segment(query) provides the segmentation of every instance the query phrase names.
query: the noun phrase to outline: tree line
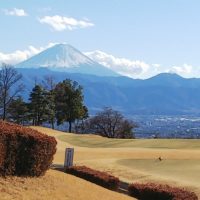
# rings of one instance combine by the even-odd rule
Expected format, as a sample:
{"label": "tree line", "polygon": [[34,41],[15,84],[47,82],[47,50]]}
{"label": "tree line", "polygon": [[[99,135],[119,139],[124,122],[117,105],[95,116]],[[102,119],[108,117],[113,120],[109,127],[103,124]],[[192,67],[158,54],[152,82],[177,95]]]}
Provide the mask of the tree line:
{"label": "tree line", "polygon": [[41,126],[45,123],[49,123],[54,130],[54,124],[61,125],[68,122],[68,132],[85,133],[92,133],[99,134],[106,137],[113,138],[133,138],[133,130],[136,126],[136,124],[129,120],[124,118],[124,117],[121,113],[110,108],[104,108],[103,111],[97,113],[95,116],[89,117],[88,109],[84,103],[83,89],[78,82],[67,79],[61,82],[55,83],[54,78],[47,75],[39,85],[36,82],[30,93],[28,101],[25,101],[20,95],[24,90],[24,86],[22,83],[22,75],[18,73],[16,69],[9,65],[3,64],[0,71],[0,115],[2,119],[25,125],[29,124],[37,126]]}

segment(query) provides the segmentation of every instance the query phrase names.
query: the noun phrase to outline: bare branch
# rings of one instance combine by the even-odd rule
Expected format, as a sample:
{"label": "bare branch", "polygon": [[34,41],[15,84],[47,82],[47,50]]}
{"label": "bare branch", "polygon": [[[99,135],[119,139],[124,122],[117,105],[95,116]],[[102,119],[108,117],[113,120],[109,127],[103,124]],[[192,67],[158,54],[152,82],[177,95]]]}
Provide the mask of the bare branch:
{"label": "bare branch", "polygon": [[3,112],[2,117],[4,121],[6,119],[7,111],[8,106],[11,101],[22,91],[24,87],[23,88],[22,84],[17,85],[20,80],[22,79],[22,75],[17,72],[11,65],[3,64],[2,64],[0,72],[0,107],[2,108]]}

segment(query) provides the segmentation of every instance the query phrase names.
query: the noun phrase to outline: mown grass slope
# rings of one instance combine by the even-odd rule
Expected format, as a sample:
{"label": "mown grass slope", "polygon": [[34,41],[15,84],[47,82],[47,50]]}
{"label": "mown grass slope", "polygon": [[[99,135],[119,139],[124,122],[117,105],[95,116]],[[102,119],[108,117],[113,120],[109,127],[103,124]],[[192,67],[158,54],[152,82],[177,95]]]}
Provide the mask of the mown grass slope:
{"label": "mown grass slope", "polygon": [[[166,183],[177,186],[185,187],[195,192],[200,196],[200,175],[199,171],[200,167],[200,140],[172,139],[152,139],[146,140],[142,139],[132,140],[108,139],[93,135],[78,135],[61,132],[39,127],[33,127],[36,129],[46,134],[55,136],[58,142],[58,149],[54,159],[54,164],[63,164],[64,158],[64,152],[66,147],[75,147],[75,164],[80,165],[86,165],[90,167],[109,172],[119,177],[123,180],[129,182],[153,182]],[[158,157],[162,157],[162,161],[159,161]]]}

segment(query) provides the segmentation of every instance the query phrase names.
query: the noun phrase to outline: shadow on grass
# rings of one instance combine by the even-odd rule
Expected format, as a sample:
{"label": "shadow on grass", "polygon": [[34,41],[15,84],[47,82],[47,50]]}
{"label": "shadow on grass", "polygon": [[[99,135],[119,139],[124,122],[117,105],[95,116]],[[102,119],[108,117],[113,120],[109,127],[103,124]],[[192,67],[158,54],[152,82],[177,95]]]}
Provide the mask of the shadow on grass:
{"label": "shadow on grass", "polygon": [[[129,183],[128,183],[121,181],[120,181],[118,190],[114,191],[116,192],[130,196],[128,190]],[[50,169],[65,173],[66,173],[64,169],[64,165],[60,164],[52,164],[50,168]],[[94,182],[93,184],[95,184]]]}

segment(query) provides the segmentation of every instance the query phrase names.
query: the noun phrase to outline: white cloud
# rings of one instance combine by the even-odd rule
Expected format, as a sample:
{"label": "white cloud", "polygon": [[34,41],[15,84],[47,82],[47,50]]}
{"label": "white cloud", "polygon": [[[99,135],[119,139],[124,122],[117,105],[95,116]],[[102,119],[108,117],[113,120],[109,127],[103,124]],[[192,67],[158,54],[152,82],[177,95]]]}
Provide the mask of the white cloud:
{"label": "white cloud", "polygon": [[[170,73],[176,73],[186,78],[195,77],[199,77],[200,75],[200,71],[199,67],[195,67],[191,65],[185,64],[179,66],[165,67],[164,67],[159,64],[147,64],[146,62],[142,61],[137,61],[131,60],[124,58],[118,58],[114,56],[101,51],[94,51],[92,52],[86,52],[85,54],[93,60],[120,74],[124,76],[127,76],[133,78],[141,78],[143,79],[151,77],[157,74],[165,72]],[[35,55],[48,48],[53,46],[58,43],[49,43],[49,44],[43,47],[41,47],[37,48],[31,45],[25,50],[17,50],[11,53],[6,53],[0,52],[0,64],[5,63],[13,65],[17,64]]]}
{"label": "white cloud", "polygon": [[171,67],[165,68],[167,69],[163,72],[171,73],[175,73],[178,74],[183,77],[187,78],[200,77],[200,67],[196,66],[193,66],[189,64],[184,63],[186,64],[180,65],[175,65]]}
{"label": "white cloud", "polygon": [[83,28],[90,27],[94,26],[94,24],[88,20],[84,19],[85,20],[78,20],[74,18],[69,17],[65,17],[57,15],[53,15],[55,16],[47,16],[38,19],[40,23],[45,24],[46,24],[50,25],[53,29],[57,31],[61,31],[66,30],[66,29],[71,30],[79,28]]}
{"label": "white cloud", "polygon": [[8,54],[0,52],[0,63],[4,63],[14,65],[27,59],[31,57],[32,56],[33,56],[50,47],[56,44],[57,43],[49,43],[47,46],[43,47],[41,47],[37,48],[33,46],[29,46],[28,49],[24,50],[17,50],[12,53],[8,53]]}
{"label": "white cloud", "polygon": [[162,66],[159,64],[152,64],[152,66],[156,68],[160,68]]}
{"label": "white cloud", "polygon": [[10,10],[6,9],[4,9],[4,13],[7,15],[15,16],[19,16],[22,17],[23,16],[27,16],[28,14],[24,11],[26,10],[15,8],[14,8]]}
{"label": "white cloud", "polygon": [[133,78],[141,78],[143,79],[151,77],[156,75],[160,73],[175,73],[180,75],[186,78],[195,77],[199,77],[200,75],[200,69],[191,65],[187,64],[185,64],[178,66],[163,66],[157,63],[153,64],[149,64],[143,61],[133,60],[128,59],[124,58],[118,58],[114,56],[98,50],[91,52],[86,52],[85,54],[93,60],[105,66],[122,75],[127,76]]}
{"label": "white cloud", "polygon": [[142,61],[136,60],[137,61],[127,59],[125,58],[119,58],[112,56],[114,55],[107,54],[104,52],[96,50],[97,51],[89,52],[84,53],[93,60],[105,66],[122,75],[131,77],[135,78],[136,77],[140,77],[142,76],[149,71],[150,67],[150,65]]}
{"label": "white cloud", "polygon": [[187,75],[191,75],[189,74],[193,73],[193,67],[192,66],[187,64],[183,64],[183,66],[173,66],[171,70],[170,71],[184,76]]}

